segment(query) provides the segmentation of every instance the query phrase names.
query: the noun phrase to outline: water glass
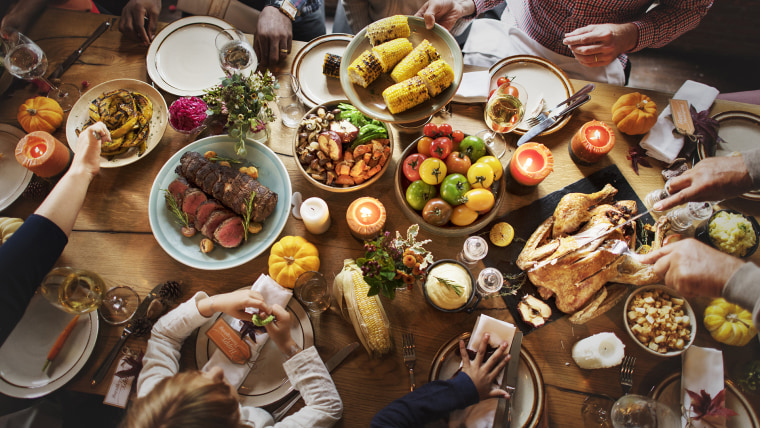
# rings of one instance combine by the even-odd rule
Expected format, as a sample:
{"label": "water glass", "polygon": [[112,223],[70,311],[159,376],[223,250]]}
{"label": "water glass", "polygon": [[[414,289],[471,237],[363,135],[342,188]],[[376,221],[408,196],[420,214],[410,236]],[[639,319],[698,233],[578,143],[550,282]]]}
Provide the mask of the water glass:
{"label": "water glass", "polygon": [[504,279],[502,274],[498,269],[491,267],[487,267],[480,272],[477,279],[477,291],[483,296],[499,292],[503,285]]}
{"label": "water glass", "polygon": [[123,324],[132,319],[140,302],[139,296],[133,288],[126,286],[117,286],[108,290],[103,298],[103,302],[99,309],[99,314],[103,320],[112,325],[118,325]]}
{"label": "water glass", "polygon": [[475,264],[486,256],[488,251],[488,245],[486,240],[479,236],[471,236],[466,239],[461,252],[457,256],[457,260],[463,263],[469,267],[473,267]]}
{"label": "water glass", "polygon": [[666,405],[648,397],[632,394],[628,394],[623,396],[614,403],[610,412],[613,428],[681,428],[680,417]]}
{"label": "water glass", "polygon": [[297,128],[306,112],[305,107],[299,96],[300,88],[298,81],[293,75],[286,73],[277,76],[277,80],[280,88],[276,90],[277,100],[277,104],[279,108],[281,118],[284,125],[290,128]]}
{"label": "water glass", "polygon": [[306,308],[309,313],[313,315],[318,315],[329,308],[331,300],[326,279],[320,272],[314,271],[306,271],[297,278],[294,287],[294,295]]}
{"label": "water glass", "polygon": [[222,68],[229,74],[242,73],[247,75],[256,70],[258,64],[258,60],[251,44],[243,33],[236,29],[226,29],[217,34],[215,41],[215,46],[217,50]]}

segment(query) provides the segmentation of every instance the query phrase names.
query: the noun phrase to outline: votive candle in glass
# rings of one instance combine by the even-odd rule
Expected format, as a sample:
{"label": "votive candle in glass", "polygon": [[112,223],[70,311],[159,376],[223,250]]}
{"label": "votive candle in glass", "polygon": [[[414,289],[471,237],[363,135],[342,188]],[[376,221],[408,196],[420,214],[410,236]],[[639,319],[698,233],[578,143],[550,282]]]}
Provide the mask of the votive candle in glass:
{"label": "votive candle in glass", "polygon": [[46,131],[35,131],[28,134],[20,140],[16,147],[15,154],[16,159],[20,164],[40,177],[46,178],[57,176],[66,170],[70,163],[71,157],[71,152],[67,146]]}
{"label": "votive candle in glass", "polygon": [[386,217],[386,211],[382,203],[377,199],[370,197],[361,197],[352,202],[347,211],[346,217],[351,234],[357,239],[368,240],[375,238],[381,233],[385,225]]}
{"label": "votive candle in glass", "polygon": [[614,147],[615,141],[615,135],[612,129],[605,123],[597,120],[593,120],[584,124],[573,137],[570,146],[570,152],[571,156],[575,162],[588,165],[598,162],[603,157]]}
{"label": "votive candle in glass", "polygon": [[511,178],[518,183],[524,186],[533,186],[537,185],[546,178],[553,169],[553,157],[550,150],[544,145],[537,143],[529,142],[518,147],[509,162],[507,169]]}
{"label": "votive candle in glass", "polygon": [[315,197],[310,197],[301,204],[300,210],[300,214],[307,230],[313,234],[321,234],[327,231],[331,224],[329,213],[329,209],[326,202],[323,199]]}

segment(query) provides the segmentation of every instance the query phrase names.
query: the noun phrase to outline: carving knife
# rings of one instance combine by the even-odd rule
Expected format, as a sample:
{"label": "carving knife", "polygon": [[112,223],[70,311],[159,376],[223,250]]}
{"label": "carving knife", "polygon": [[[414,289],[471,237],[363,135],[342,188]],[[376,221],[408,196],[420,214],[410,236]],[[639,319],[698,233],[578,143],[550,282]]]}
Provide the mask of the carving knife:
{"label": "carving knife", "polygon": [[585,96],[577,99],[567,107],[563,108],[556,112],[554,112],[549,116],[538,124],[529,129],[517,142],[517,147],[529,141],[536,136],[537,136],[560,120],[566,115],[570,113],[580,106],[584,104],[590,100],[590,95],[586,94]]}
{"label": "carving knife", "polygon": [[510,360],[506,368],[502,382],[501,387],[510,394],[509,398],[499,398],[493,425],[494,428],[510,428],[513,416],[511,412],[512,410],[517,386],[521,347],[521,343],[523,335],[518,329],[515,333],[510,349]]}
{"label": "carving knife", "polygon": [[76,61],[85,50],[91,44],[101,35],[112,26],[112,20],[107,20],[100,24],[100,25],[80,47],[71,54],[49,75],[48,79],[55,79],[60,78],[63,73]]}

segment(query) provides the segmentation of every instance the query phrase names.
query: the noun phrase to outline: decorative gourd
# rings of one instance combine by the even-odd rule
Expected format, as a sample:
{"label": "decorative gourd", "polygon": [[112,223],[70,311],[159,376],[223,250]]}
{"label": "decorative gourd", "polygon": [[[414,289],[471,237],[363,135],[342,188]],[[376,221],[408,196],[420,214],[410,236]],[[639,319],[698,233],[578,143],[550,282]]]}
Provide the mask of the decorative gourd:
{"label": "decorative gourd", "polygon": [[63,111],[59,103],[52,99],[45,97],[38,96],[27,100],[19,107],[17,117],[20,124],[27,133],[35,131],[45,131],[51,133],[55,131],[62,123],[63,117]]}
{"label": "decorative gourd", "polygon": [[285,236],[272,246],[268,260],[269,274],[276,282],[285,287],[292,289],[298,276],[307,271],[318,271],[320,266],[320,261],[317,248],[301,236]]}
{"label": "decorative gourd", "polygon": [[647,133],[655,124],[657,120],[657,105],[647,96],[637,92],[622,95],[612,106],[612,120],[620,131],[629,135],[638,135]]}
{"label": "decorative gourd", "polygon": [[704,324],[714,339],[722,343],[735,346],[744,346],[757,335],[757,331],[752,321],[752,314],[748,311],[735,304],[729,302],[722,298],[718,298],[713,300],[709,306],[705,309]]}

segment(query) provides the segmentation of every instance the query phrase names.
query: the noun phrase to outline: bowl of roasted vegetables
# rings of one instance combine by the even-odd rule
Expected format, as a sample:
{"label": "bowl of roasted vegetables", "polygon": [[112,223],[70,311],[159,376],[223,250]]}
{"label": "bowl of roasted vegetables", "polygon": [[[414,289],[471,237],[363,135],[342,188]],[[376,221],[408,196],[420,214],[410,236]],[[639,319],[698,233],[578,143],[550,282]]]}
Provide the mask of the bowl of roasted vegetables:
{"label": "bowl of roasted vegetables", "polygon": [[346,101],[333,101],[314,107],[304,116],[297,130],[293,148],[299,171],[315,186],[333,192],[349,192],[365,188],[379,179],[388,168],[393,152],[393,137],[388,126],[382,122],[368,117]]}

